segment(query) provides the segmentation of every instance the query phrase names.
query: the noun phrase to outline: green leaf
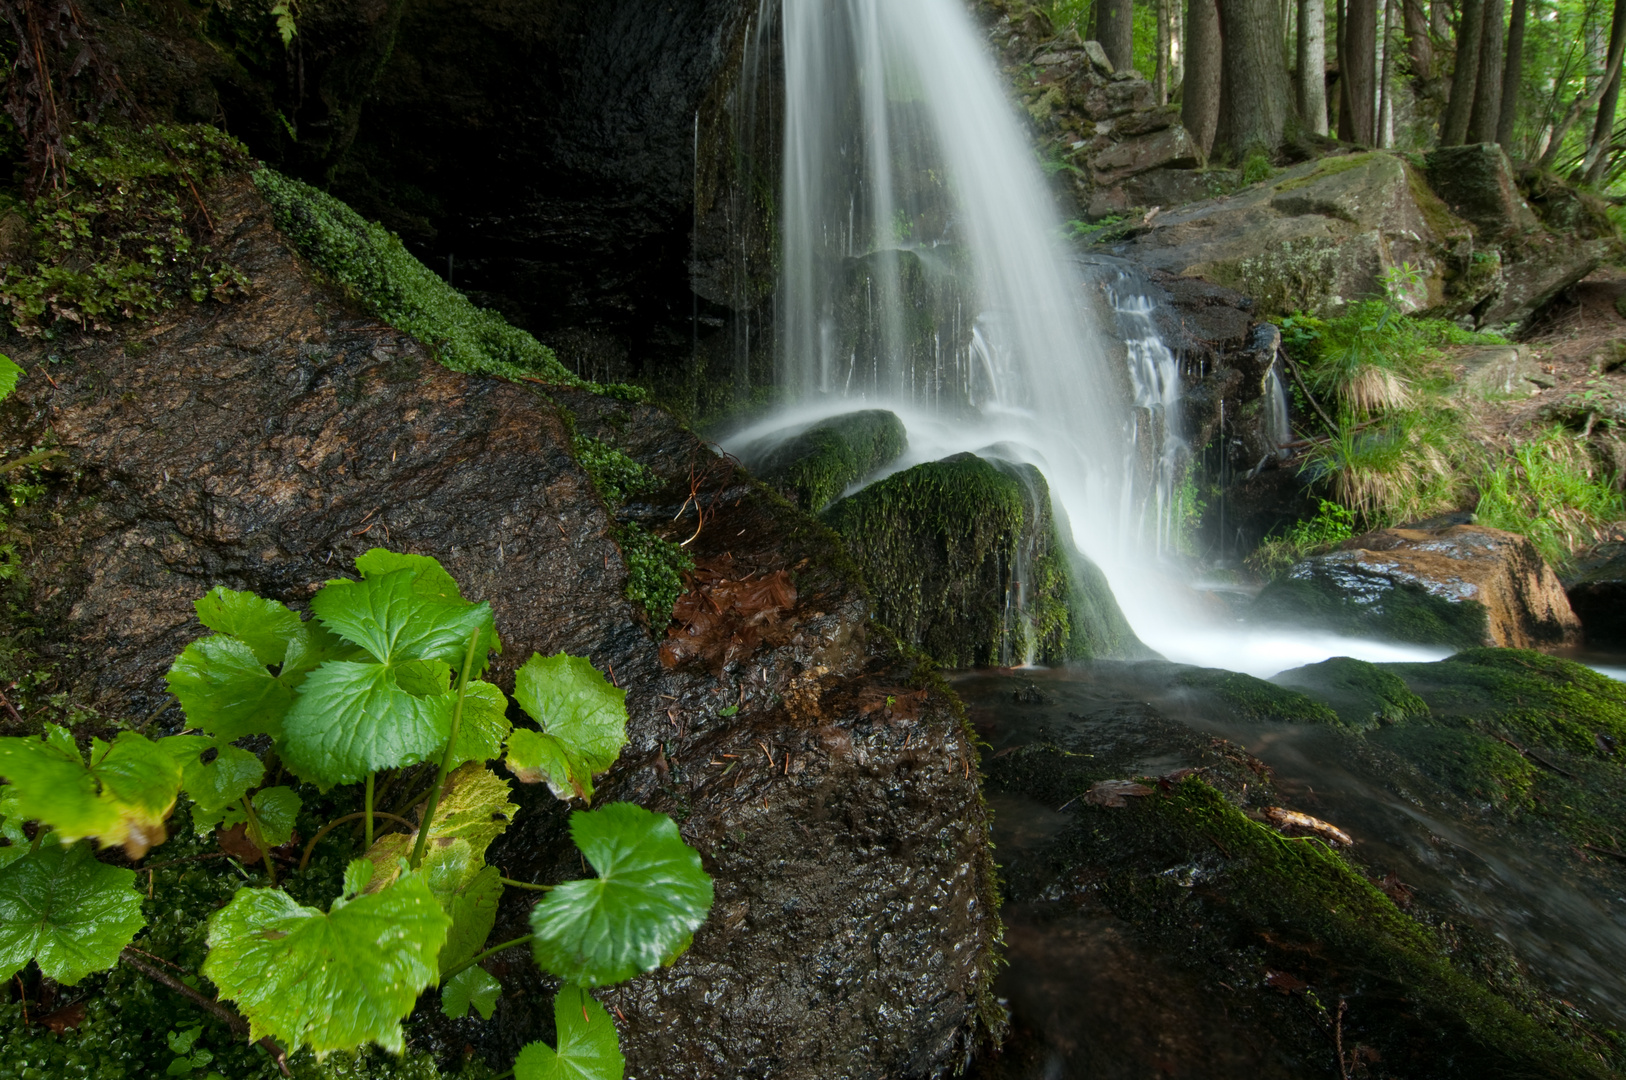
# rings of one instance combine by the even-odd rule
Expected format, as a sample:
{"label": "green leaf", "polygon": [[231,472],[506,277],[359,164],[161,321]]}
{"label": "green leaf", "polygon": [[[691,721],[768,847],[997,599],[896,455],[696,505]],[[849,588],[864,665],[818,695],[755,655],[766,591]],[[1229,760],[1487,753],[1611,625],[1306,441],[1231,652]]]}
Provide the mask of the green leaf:
{"label": "green leaf", "polygon": [[[226,807],[234,805],[264,779],[264,765],[254,753],[209,737],[195,736],[169,736],[156,742],[182,769],[182,790],[196,804],[197,812],[207,816],[216,815]],[[202,760],[209,751],[215,751],[208,761]]]}
{"label": "green leaf", "polygon": [[472,761],[482,763],[500,756],[513,728],[506,715],[508,699],[498,687],[482,681],[471,681],[466,687],[464,705],[457,743],[451,759],[454,765]]}
{"label": "green leaf", "polygon": [[[474,866],[480,864],[490,843],[505,830],[519,806],[509,801],[509,784],[478,762],[469,762],[449,774],[428,836],[432,849],[443,846],[453,839],[461,839],[469,844]],[[376,891],[399,874],[399,861],[410,857],[417,841],[414,833],[392,833],[378,838],[364,856],[375,863],[374,877],[367,888]]]}
{"label": "green leaf", "polygon": [[567,984],[555,996],[556,1049],[539,1042],[527,1044],[515,1060],[514,1080],[624,1080],[625,1064],[614,1025],[605,1009],[581,987]]}
{"label": "green leaf", "polygon": [[543,734],[559,741],[558,749],[536,739],[521,739],[522,759],[517,767],[542,775],[556,795],[564,799],[567,791],[575,791],[590,799],[592,776],[609,769],[627,743],[625,691],[611,685],[586,659],[562,654],[546,658],[535,653],[516,673],[515,698],[524,710],[541,724]]}
{"label": "green leaf", "polygon": [[395,552],[374,547],[355,560],[356,569],[366,578],[377,578],[399,570],[411,571],[414,591],[429,599],[445,603],[467,603],[454,579],[434,557]]}
{"label": "green leaf", "polygon": [[482,951],[494,925],[503,890],[500,874],[496,867],[485,866],[442,903],[453,921],[446,944],[440,955],[439,966],[443,972],[460,966]]}
{"label": "green leaf", "polygon": [[262,598],[251,592],[241,592],[217,586],[193,603],[201,624],[218,633],[235,637],[249,646],[262,666],[280,664],[286,656],[289,639],[298,634],[304,625],[299,615],[278,601]]}
{"label": "green leaf", "polygon": [[24,370],[7,356],[0,354],[0,401],[9,396],[15,389],[17,383]]}
{"label": "green leaf", "polygon": [[533,950],[538,966],[566,980],[588,986],[613,984],[672,962],[689,946],[694,931],[704,922],[713,900],[713,887],[697,853],[682,841],[671,818],[625,803],[612,803],[597,810],[573,812],[570,825],[573,838],[599,877],[562,884],[549,893],[532,910]]}
{"label": "green leaf", "polygon": [[44,740],[33,738],[0,738],[0,772],[14,785],[20,815],[52,826],[66,845],[82,837],[94,837],[103,845],[122,844],[131,858],[139,858],[166,838],[164,822],[173,808],[182,783],[182,769],[168,753],[136,732],[121,732],[112,745],[93,738],[88,766],[67,730],[47,723]]}
{"label": "green leaf", "polygon": [[567,802],[573,795],[590,804],[593,793],[591,770],[571,754],[563,742],[553,736],[524,728],[514,730],[510,736],[504,763],[507,769],[523,783],[545,782],[554,796]]}
{"label": "green leaf", "polygon": [[411,660],[392,665],[399,686],[408,693],[422,697],[433,697],[447,694],[451,689],[451,667],[442,661],[423,661]]}
{"label": "green leaf", "polygon": [[167,1045],[173,1053],[184,1056],[190,1054],[193,1046],[201,1034],[203,1029],[202,1025],[197,1025],[184,1031],[171,1031],[166,1036]]}
{"label": "green leaf", "polygon": [[125,947],[145,924],[139,894],[132,889],[136,872],[97,862],[87,845],[69,847],[43,847],[0,868],[0,982],[8,979],[33,958],[44,975],[70,986],[79,982],[85,975],[112,967]]}
{"label": "green leaf", "polygon": [[472,632],[480,630],[488,647],[477,651],[476,674],[486,666],[486,654],[497,642],[490,605],[438,599],[418,591],[416,570],[402,569],[357,581],[331,581],[311,599],[311,608],[326,627],[347,640],[363,648],[381,663],[390,664],[406,660],[439,660],[455,667],[462,663]]}
{"label": "green leaf", "polygon": [[464,970],[447,982],[442,989],[442,1010],[447,1017],[458,1019],[466,1015],[471,1003],[483,1019],[489,1020],[493,1014],[501,989],[501,984],[480,966],[473,966]]}
{"label": "green leaf", "polygon": [[279,847],[289,842],[298,813],[302,806],[302,800],[291,788],[279,786],[265,789],[255,794],[251,801],[262,832],[260,839],[256,841],[264,849]]}
{"label": "green leaf", "polygon": [[292,701],[292,689],[287,681],[271,673],[249,644],[228,635],[215,635],[192,643],[176,658],[165,678],[169,688],[182,706],[189,724],[230,742],[247,735],[264,733],[279,739],[283,718]]}
{"label": "green leaf", "polygon": [[380,664],[333,660],[309,674],[284,719],[281,747],[285,764],[296,776],[325,785],[361,782],[368,773],[414,764],[433,757],[444,747],[449,735],[453,696],[418,697],[400,688],[393,668]]}
{"label": "green leaf", "polygon": [[23,828],[26,818],[22,811],[15,787],[8,784],[0,788],[0,834],[7,842],[6,846],[0,846],[0,867],[4,867],[27,853],[31,842]]}
{"label": "green leaf", "polygon": [[318,1054],[374,1043],[399,1055],[405,1048],[400,1021],[410,1012],[420,992],[436,980],[435,959],[444,942],[449,922],[421,874],[409,874],[377,893],[359,895],[326,913],[300,905],[281,890],[244,888],[210,920],[208,936],[210,951],[201,971],[249,1019],[251,1040],[273,1035],[292,1050],[303,1044]]}

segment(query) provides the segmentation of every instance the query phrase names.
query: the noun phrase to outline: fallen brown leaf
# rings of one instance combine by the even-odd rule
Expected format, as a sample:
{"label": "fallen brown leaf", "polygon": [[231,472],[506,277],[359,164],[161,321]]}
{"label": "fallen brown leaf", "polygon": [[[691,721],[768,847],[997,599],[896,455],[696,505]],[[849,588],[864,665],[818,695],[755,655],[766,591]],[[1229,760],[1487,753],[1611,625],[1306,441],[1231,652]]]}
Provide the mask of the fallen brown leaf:
{"label": "fallen brown leaf", "polygon": [[255,863],[261,861],[263,854],[261,850],[246,834],[246,824],[241,822],[225,830],[217,828],[216,835],[220,850],[244,863]]}
{"label": "fallen brown leaf", "polygon": [[1287,972],[1271,971],[1266,974],[1266,985],[1284,994],[1288,994],[1306,989],[1309,985],[1305,981]]}
{"label": "fallen brown leaf", "polygon": [[57,1009],[39,1018],[37,1022],[57,1034],[78,1027],[85,1021],[86,1009],[84,1002],[76,1002]]}
{"label": "fallen brown leaf", "polygon": [[1120,808],[1127,806],[1126,797],[1143,797],[1153,793],[1153,788],[1133,781],[1123,780],[1105,780],[1096,782],[1082,797],[1086,802],[1105,807]]}
{"label": "fallen brown leaf", "polygon": [[787,571],[735,579],[728,575],[736,572],[731,555],[699,565],[684,578],[689,590],[675,602],[672,621],[660,650],[661,663],[669,669],[699,658],[719,677],[727,665],[750,655],[762,644],[778,645],[789,639],[793,624],[784,617],[795,605],[798,594]]}

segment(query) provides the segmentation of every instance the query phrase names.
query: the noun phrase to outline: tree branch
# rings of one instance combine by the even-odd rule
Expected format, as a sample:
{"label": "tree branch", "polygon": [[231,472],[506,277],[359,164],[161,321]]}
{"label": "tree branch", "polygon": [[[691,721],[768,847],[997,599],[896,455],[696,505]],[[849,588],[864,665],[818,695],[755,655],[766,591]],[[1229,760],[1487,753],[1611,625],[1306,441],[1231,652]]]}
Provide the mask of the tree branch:
{"label": "tree branch", "polygon": [[[134,955],[129,948],[120,953],[119,959],[131,968],[182,996],[207,1013],[227,1025],[234,1035],[247,1040],[250,1033],[249,1024],[243,1017],[219,1002],[208,998],[170,974],[145,962]],[[287,1053],[270,1038],[259,1039],[259,1044],[269,1052],[284,1076],[290,1075],[286,1062]]]}

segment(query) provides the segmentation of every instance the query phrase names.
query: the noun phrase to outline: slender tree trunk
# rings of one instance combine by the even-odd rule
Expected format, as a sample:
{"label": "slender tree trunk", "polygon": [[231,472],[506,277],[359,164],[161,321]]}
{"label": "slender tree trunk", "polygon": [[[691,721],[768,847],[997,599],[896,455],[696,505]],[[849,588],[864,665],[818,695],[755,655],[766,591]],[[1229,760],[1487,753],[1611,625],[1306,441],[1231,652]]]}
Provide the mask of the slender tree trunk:
{"label": "slender tree trunk", "polygon": [[1323,136],[1328,134],[1325,58],[1325,0],[1298,0],[1297,69],[1298,82],[1297,99],[1301,120],[1310,131]]}
{"label": "slender tree trunk", "polygon": [[1381,47],[1381,58],[1376,119],[1376,146],[1387,147],[1393,145],[1393,96],[1392,91],[1394,39],[1393,32],[1393,13],[1396,0],[1383,0],[1380,43]]}
{"label": "slender tree trunk", "polygon": [[1168,103],[1170,84],[1170,0],[1156,0],[1156,50],[1155,83],[1158,104],[1163,105]]}
{"label": "slender tree trunk", "polygon": [[1238,161],[1252,152],[1272,153],[1281,146],[1291,100],[1291,89],[1282,58],[1284,37],[1278,0],[1224,0],[1220,5],[1220,22],[1223,45],[1221,52],[1224,92],[1219,128],[1222,141]]}
{"label": "slender tree trunk", "polygon": [[[1623,52],[1626,47],[1626,37],[1614,41],[1610,47],[1605,70],[1596,83],[1596,89],[1591,93],[1584,93],[1573,101],[1563,116],[1553,127],[1537,164],[1542,168],[1550,168],[1561,150],[1565,136],[1584,111],[1595,106],[1601,99],[1606,88],[1617,79],[1621,71]],[[1619,5],[1623,0],[1617,0],[1617,13]]]}
{"label": "slender tree trunk", "polygon": [[1403,0],[1403,25],[1407,38],[1411,72],[1415,80],[1426,82],[1433,78],[1434,54],[1428,14],[1423,0]]}
{"label": "slender tree trunk", "polygon": [[1341,25],[1342,49],[1340,61],[1341,82],[1339,135],[1341,139],[1371,146],[1375,141],[1374,121],[1377,0],[1345,0],[1344,21]]}
{"label": "slender tree trunk", "polygon": [[1205,156],[1212,152],[1217,128],[1222,85],[1222,56],[1218,0],[1187,0],[1186,23],[1185,79],[1182,100],[1182,123]]}
{"label": "slender tree trunk", "polygon": [[1444,146],[1462,145],[1467,135],[1478,81],[1477,77],[1484,29],[1484,0],[1462,0],[1456,43],[1456,60],[1450,97],[1442,124],[1440,144]]}
{"label": "slender tree trunk", "polygon": [[[1618,67],[1604,89],[1598,105],[1598,112],[1594,126],[1592,140],[1582,164],[1582,172],[1586,182],[1596,185],[1601,178],[1609,157],[1608,148],[1612,140],[1622,75]],[[1626,2],[1617,0],[1614,10],[1610,38],[1610,55],[1619,52],[1621,39],[1626,36]]]}
{"label": "slender tree trunk", "polygon": [[1186,38],[1184,20],[1184,5],[1176,0],[1171,6],[1171,87],[1183,87],[1185,78]]}
{"label": "slender tree trunk", "polygon": [[1127,71],[1133,67],[1133,21],[1132,0],[1096,0],[1096,12],[1097,38],[1116,70]]}
{"label": "slender tree trunk", "polygon": [[1512,0],[1510,19],[1507,35],[1505,62],[1503,69],[1501,95],[1495,141],[1505,149],[1511,151],[1520,90],[1527,9],[1527,0]]}
{"label": "slender tree trunk", "polygon": [[1469,143],[1495,142],[1496,126],[1499,118],[1502,81],[1497,75],[1504,67],[1504,0],[1483,0],[1483,23],[1477,84],[1466,138]]}

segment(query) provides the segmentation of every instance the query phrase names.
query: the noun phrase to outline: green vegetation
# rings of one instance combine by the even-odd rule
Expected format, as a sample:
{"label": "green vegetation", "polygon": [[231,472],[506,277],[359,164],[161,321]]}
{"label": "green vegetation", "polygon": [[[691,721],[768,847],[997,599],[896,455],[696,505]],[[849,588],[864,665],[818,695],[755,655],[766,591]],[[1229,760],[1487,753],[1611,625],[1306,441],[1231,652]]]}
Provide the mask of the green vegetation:
{"label": "green vegetation", "polygon": [[680,545],[667,541],[635,523],[630,522],[617,525],[617,539],[628,569],[627,598],[642,606],[651,629],[659,633],[670,622],[673,605],[684,590],[682,575],[694,568],[693,561]]}
{"label": "green vegetation", "polygon": [[1301,559],[1328,551],[1354,536],[1355,512],[1340,504],[1321,498],[1316,516],[1293,523],[1281,536],[1266,537],[1247,558],[1248,566],[1269,579],[1279,577]]}
{"label": "green vegetation", "polygon": [[[585,1011],[585,988],[618,982],[674,961],[712,905],[711,882],[669,818],[621,803],[572,814],[571,833],[597,877],[542,889],[528,936],[486,949],[504,882],[484,854],[518,809],[487,761],[502,756],[514,777],[590,803],[593,774],[610,767],[626,742],[624,695],[581,658],[533,656],[515,675],[515,702],[539,727],[513,730],[502,690],[478,678],[500,646],[489,605],[468,603],[436,559],[373,549],[356,561],[360,579],[331,581],[312,597],[310,622],[275,601],[218,587],[196,603],[199,620],[216,633],[189,646],[170,669],[169,685],[196,734],[152,739],[134,729],[78,741],[69,728],[46,722],[42,736],[0,738],[0,834],[0,978],[30,966],[65,987],[114,967],[109,983],[147,969],[141,956],[197,968],[187,985],[202,993],[202,977],[247,1020],[251,1038],[288,1052],[303,1076],[328,1075],[310,1056],[404,1050],[402,1023],[426,988],[442,984],[444,1011],[460,1017],[472,1006],[489,1018],[501,986],[475,967],[495,952],[529,943],[540,967],[568,981],[558,997]],[[234,825],[265,871],[184,856],[154,869],[141,890],[135,872],[97,860],[88,840],[137,860],[165,841],[172,816],[188,849],[212,825]],[[174,1030],[173,1007],[155,1029],[178,1067],[229,1066],[239,1075],[268,1076],[272,1062],[192,1029]],[[578,1033],[561,1024],[558,1050],[535,1044],[523,1053],[514,1075],[530,1080],[553,1053],[576,1061],[585,1080],[622,1076],[613,1027],[605,1020],[584,1052]],[[84,1023],[75,1035],[22,1037],[41,1061],[83,1061],[84,1051],[127,1036],[128,1027]],[[297,823],[313,833],[295,874],[278,883],[277,862]],[[234,742],[256,739],[301,785],[265,787],[266,763]],[[416,788],[427,769],[434,781],[392,813],[381,812],[374,795]],[[332,829],[357,818],[364,835],[361,858],[334,858],[354,840]],[[349,785],[364,785],[362,813],[341,813],[355,801]],[[406,831],[390,831],[415,810],[419,821]],[[308,816],[318,809],[338,814],[324,825]],[[198,907],[191,894],[228,901]]]}
{"label": "green vegetation", "polygon": [[613,507],[623,503],[628,497],[648,492],[658,487],[659,481],[651,471],[618,449],[600,440],[575,434],[572,438],[572,447],[577,460],[588,473],[594,485],[607,503]]}
{"label": "green vegetation", "polygon": [[1241,720],[1273,722],[1337,724],[1341,721],[1333,710],[1300,692],[1239,672],[1202,668],[1187,668],[1174,677],[1174,684],[1212,693],[1229,706]]}
{"label": "green vegetation", "polygon": [[1477,509],[1478,523],[1526,535],[1549,563],[1559,567],[1569,562],[1575,552],[1595,541],[1603,524],[1626,517],[1626,498],[1594,462],[1583,440],[1556,426],[1537,433],[1533,438],[1515,443],[1509,456],[1491,465],[1480,477]]}
{"label": "green vegetation", "polygon": [[239,142],[209,126],[154,125],[138,130],[105,125],[78,124],[64,138],[70,154],[62,186],[44,190],[31,204],[12,193],[0,193],[0,242],[6,266],[0,292],[11,325],[25,334],[52,337],[61,321],[87,329],[107,330],[114,319],[150,317],[182,300],[228,300],[246,292],[247,280],[205,241],[213,231],[200,194],[225,175],[247,168],[248,154]]}
{"label": "green vegetation", "polygon": [[771,451],[758,465],[758,473],[789,500],[814,513],[834,502],[846,488],[896,459],[907,447],[907,434],[901,419],[886,410],[863,410],[820,422]]}

